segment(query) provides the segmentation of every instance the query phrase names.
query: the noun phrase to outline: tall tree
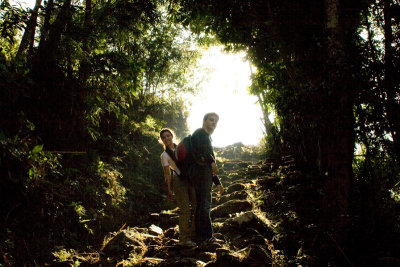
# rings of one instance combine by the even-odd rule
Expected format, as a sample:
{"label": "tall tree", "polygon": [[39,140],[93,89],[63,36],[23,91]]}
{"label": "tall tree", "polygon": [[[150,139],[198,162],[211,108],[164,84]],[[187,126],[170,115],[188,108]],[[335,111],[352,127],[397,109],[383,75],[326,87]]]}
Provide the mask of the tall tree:
{"label": "tall tree", "polygon": [[355,143],[353,110],[354,102],[354,95],[360,86],[355,79],[358,63],[353,61],[355,59],[347,56],[355,51],[354,47],[359,19],[351,10],[352,6],[347,6],[338,0],[325,0],[327,20],[326,25],[327,39],[326,76],[325,81],[326,85],[326,89],[329,96],[326,102],[326,112],[327,116],[322,117],[325,121],[324,128],[321,133],[321,168],[325,177],[324,204],[324,216],[331,232],[339,243],[343,243],[348,224],[349,212],[349,201],[350,187],[353,178],[352,165]]}
{"label": "tall tree", "polygon": [[[390,133],[393,139],[394,149],[394,154],[396,155],[398,163],[400,164],[400,99],[399,101],[400,93],[400,83],[398,78],[397,78],[400,71],[396,64],[398,64],[398,50],[396,56],[396,50],[399,49],[399,44],[394,42],[392,20],[396,19],[398,23],[398,11],[400,8],[398,4],[397,5],[391,0],[383,0],[383,12],[384,22],[383,26],[384,34],[384,74],[383,85],[387,100],[386,99],[387,115],[390,126]],[[398,34],[398,30],[394,32]]]}
{"label": "tall tree", "polygon": [[[51,250],[58,245],[84,247],[117,225],[138,223],[148,212],[162,204],[159,185],[163,182],[161,170],[153,168],[159,161],[160,146],[157,141],[157,132],[167,124],[174,127],[184,133],[186,114],[179,90],[193,90],[186,79],[196,54],[187,40],[189,36],[180,25],[172,24],[165,1],[154,0],[112,1],[92,1],[48,0],[38,14],[41,20],[37,27],[41,40],[33,47],[31,59],[18,61],[11,55],[4,56],[4,50],[13,51],[16,33],[25,18],[21,18],[22,11],[5,6],[10,17],[1,18],[0,63],[0,112],[1,116],[0,143],[1,202],[0,215],[3,226],[0,230],[0,245],[8,259],[15,260],[15,265],[41,264],[51,257]],[[38,242],[44,245],[40,247],[32,245]]]}
{"label": "tall tree", "polygon": [[360,87],[358,76],[360,66],[356,47],[357,29],[360,20],[359,13],[365,7],[366,1],[346,1],[338,0],[316,1],[268,1],[270,0],[216,2],[207,0],[201,1],[182,0],[182,20],[187,22],[196,31],[214,32],[223,43],[234,49],[246,48],[256,67],[274,78],[265,78],[265,89],[277,113],[284,141],[289,150],[309,172],[316,172],[320,178],[316,183],[321,184],[322,195],[319,209],[321,213],[319,226],[331,235],[341,245],[346,238],[346,232],[350,186],[352,181],[352,165],[354,142],[354,122],[353,113],[354,95]]}
{"label": "tall tree", "polygon": [[37,21],[39,10],[42,0],[36,0],[35,5],[30,18],[27,23],[24,34],[23,34],[19,47],[16,57],[18,58],[19,57],[29,49],[31,55],[33,51],[33,49],[35,32],[36,31]]}

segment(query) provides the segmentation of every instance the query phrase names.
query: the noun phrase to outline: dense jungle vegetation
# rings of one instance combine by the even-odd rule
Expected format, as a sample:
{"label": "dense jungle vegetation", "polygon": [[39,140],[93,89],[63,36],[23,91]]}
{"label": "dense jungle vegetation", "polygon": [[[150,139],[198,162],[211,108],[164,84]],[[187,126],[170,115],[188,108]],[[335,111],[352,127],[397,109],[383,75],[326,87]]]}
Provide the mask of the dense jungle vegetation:
{"label": "dense jungle vegetation", "polygon": [[[180,138],[188,134],[185,94],[196,93],[199,82],[194,77],[200,47],[221,43],[229,52],[245,51],[255,68],[250,92],[257,96],[264,113],[265,138],[260,160],[292,157],[304,183],[313,185],[308,193],[315,198],[313,206],[319,237],[313,240],[306,238],[307,230],[296,236],[304,239],[304,247],[318,247],[314,254],[323,265],[348,266],[350,257],[356,266],[366,266],[378,257],[400,258],[400,72],[400,4],[398,0],[280,0],[224,0],[84,0],[37,0],[34,9],[26,9],[7,0],[1,0],[0,8],[0,266],[41,266],[54,260],[51,253],[62,248],[73,248],[81,251],[99,248],[105,235],[126,225],[143,226],[151,212],[159,211],[164,200],[163,176],[159,161],[161,150],[157,134],[162,127],[172,127]],[[272,113],[276,116],[274,122],[269,119]]]}

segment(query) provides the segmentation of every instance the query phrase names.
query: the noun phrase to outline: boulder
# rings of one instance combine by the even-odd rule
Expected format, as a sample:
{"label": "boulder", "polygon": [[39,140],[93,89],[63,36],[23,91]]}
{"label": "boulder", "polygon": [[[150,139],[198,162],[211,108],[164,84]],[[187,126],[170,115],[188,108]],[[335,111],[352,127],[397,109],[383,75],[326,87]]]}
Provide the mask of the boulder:
{"label": "boulder", "polygon": [[141,259],[139,263],[135,264],[135,266],[142,267],[158,266],[161,263],[166,260],[159,258],[148,257]]}
{"label": "boulder", "polygon": [[243,260],[244,266],[271,266],[272,264],[272,257],[271,253],[267,248],[266,246],[265,246],[253,244],[242,250],[245,253],[243,254],[248,256]]}
{"label": "boulder", "polygon": [[225,180],[229,180],[231,182],[236,181],[242,179],[242,175],[238,174],[239,173],[234,173],[234,174],[227,176],[229,177]]}
{"label": "boulder", "polygon": [[[273,230],[257,215],[251,211],[243,212],[231,218],[226,219],[224,222],[216,224],[214,228],[216,232],[223,234],[229,234],[232,239],[236,239],[238,244],[247,245],[245,240],[251,239],[253,235],[254,237],[260,234],[264,237],[268,239],[274,236]],[[263,244],[261,239],[257,236],[257,243],[260,242]],[[233,233],[237,233],[234,236]]]}
{"label": "boulder", "polygon": [[252,209],[252,205],[249,201],[245,200],[231,200],[226,202],[211,209],[210,215],[214,220],[214,218],[223,217],[227,217],[231,214],[239,213],[243,211],[248,211]]}
{"label": "boulder", "polygon": [[171,258],[162,262],[157,266],[162,267],[179,267],[186,266],[184,267],[197,266],[204,266],[205,264],[205,263],[197,259],[188,257],[184,258],[180,257],[175,257],[177,258]]}
{"label": "boulder", "polygon": [[159,214],[158,222],[160,227],[165,228],[174,227],[177,223],[178,225],[178,209],[171,211],[163,211],[160,213]]}
{"label": "boulder", "polygon": [[159,227],[153,224],[153,226],[152,224],[149,228],[149,233],[153,233],[159,235],[163,234],[163,230]]}
{"label": "boulder", "polygon": [[223,267],[227,266],[234,267],[244,266],[241,261],[240,257],[237,253],[231,252],[229,250],[222,248],[220,248],[216,250],[217,258],[214,262],[211,262],[204,266],[209,267]]}
{"label": "boulder", "polygon": [[228,194],[229,194],[236,191],[241,191],[246,189],[246,186],[244,184],[238,183],[236,183],[231,185],[226,188],[225,189],[225,193]]}
{"label": "boulder", "polygon": [[257,185],[261,186],[266,189],[270,188],[270,189],[275,187],[281,180],[279,177],[275,177],[270,175],[268,176],[263,176],[258,178],[256,184],[257,182]]}
{"label": "boulder", "polygon": [[177,239],[178,237],[178,233],[175,228],[176,227],[172,227],[170,228],[165,231],[164,232],[164,237],[169,238],[173,238]]}
{"label": "boulder", "polygon": [[265,237],[255,229],[246,227],[237,232],[237,233],[230,241],[231,244],[237,248],[242,249],[247,247],[250,245],[258,245],[265,246],[267,245],[267,241]]}
{"label": "boulder", "polygon": [[213,252],[203,251],[205,252],[198,253],[197,256],[198,259],[203,262],[209,262],[213,260],[215,260],[216,256],[216,254],[217,253]]}
{"label": "boulder", "polygon": [[248,195],[248,193],[244,190],[240,191],[236,191],[232,193],[223,195],[221,197],[217,197],[213,199],[213,204],[215,204],[219,205],[224,203],[230,200],[243,200],[247,199]]}
{"label": "boulder", "polygon": [[132,253],[142,256],[147,251],[147,247],[143,242],[141,235],[137,232],[133,230],[123,230],[116,233],[107,241],[101,250],[101,254],[102,258],[114,260],[118,261],[122,259],[126,258]]}

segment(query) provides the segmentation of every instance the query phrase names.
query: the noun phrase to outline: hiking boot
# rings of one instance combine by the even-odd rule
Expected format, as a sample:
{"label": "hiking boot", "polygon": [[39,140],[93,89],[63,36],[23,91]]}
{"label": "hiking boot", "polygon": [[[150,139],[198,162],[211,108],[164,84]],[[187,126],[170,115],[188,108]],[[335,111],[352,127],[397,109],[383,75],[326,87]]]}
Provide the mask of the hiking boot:
{"label": "hiking boot", "polygon": [[224,241],[220,239],[218,239],[213,236],[211,237],[210,238],[203,241],[202,243],[206,243],[211,244],[218,243],[216,244],[224,243]]}
{"label": "hiking boot", "polygon": [[218,239],[213,236],[206,240],[208,243],[223,243],[223,240]]}
{"label": "hiking boot", "polygon": [[221,243],[224,241],[214,238],[216,237],[212,237],[210,238],[205,240],[201,242],[199,246],[201,250],[206,250],[210,251],[211,250],[213,251],[217,249],[217,248],[221,248],[223,246],[219,243]]}

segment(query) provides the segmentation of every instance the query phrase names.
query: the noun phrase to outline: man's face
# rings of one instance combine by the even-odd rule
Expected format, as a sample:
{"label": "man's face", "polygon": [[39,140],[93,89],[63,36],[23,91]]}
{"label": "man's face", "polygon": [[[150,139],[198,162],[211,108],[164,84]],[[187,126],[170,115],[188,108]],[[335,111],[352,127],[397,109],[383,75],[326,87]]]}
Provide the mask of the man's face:
{"label": "man's face", "polygon": [[203,123],[203,128],[208,134],[212,134],[216,127],[218,122],[218,117],[214,115],[210,115]]}

